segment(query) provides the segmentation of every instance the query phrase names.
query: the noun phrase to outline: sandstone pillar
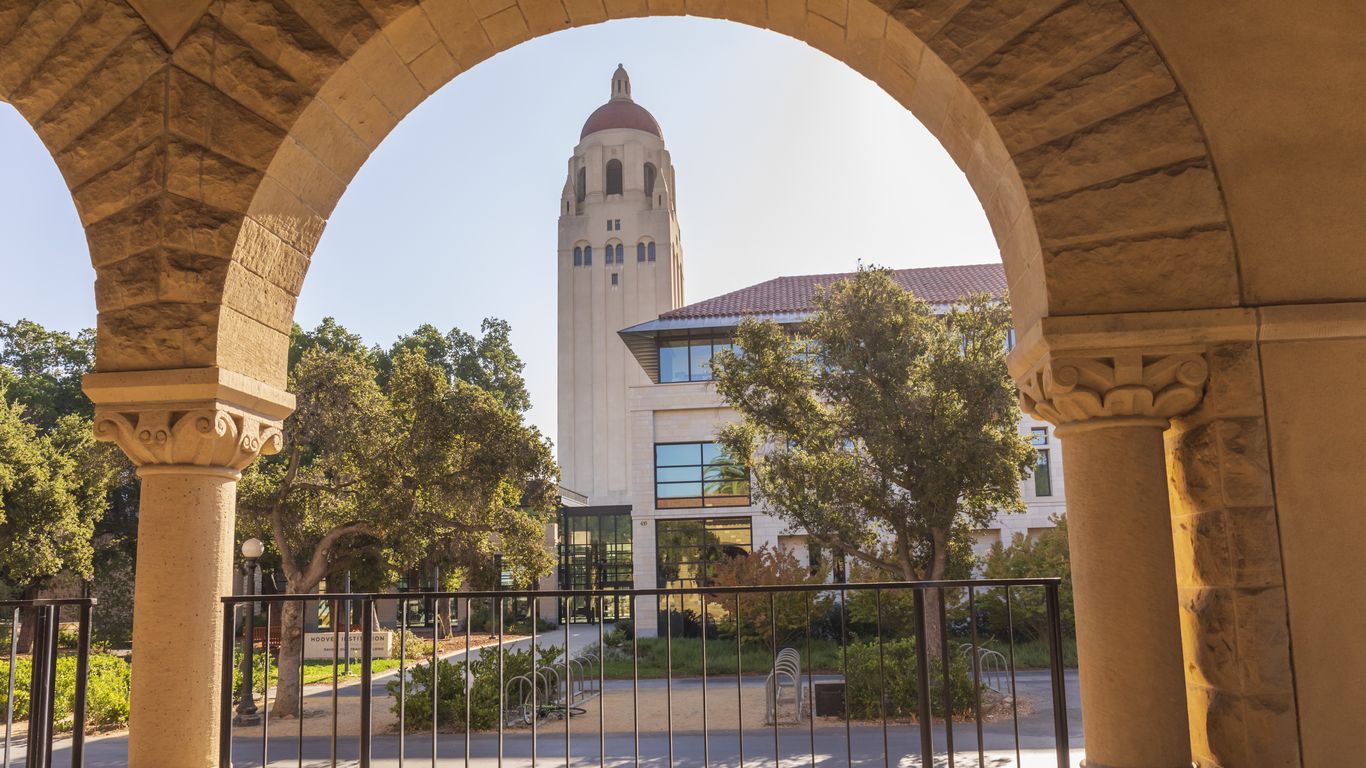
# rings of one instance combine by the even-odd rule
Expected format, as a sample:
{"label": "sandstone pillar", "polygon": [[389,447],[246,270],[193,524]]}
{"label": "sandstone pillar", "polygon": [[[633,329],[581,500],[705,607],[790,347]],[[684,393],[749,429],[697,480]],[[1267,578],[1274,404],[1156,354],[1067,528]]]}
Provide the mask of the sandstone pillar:
{"label": "sandstone pillar", "polygon": [[1163,435],[1172,417],[1188,411],[1200,401],[1209,370],[1203,354],[1127,351],[1046,357],[1020,381],[1024,408],[1056,424],[1067,466],[1067,499],[1087,768],[1190,768],[1191,759]]}
{"label": "sandstone pillar", "polygon": [[141,482],[134,616],[129,765],[135,768],[170,766],[208,768],[217,764],[222,623],[221,597],[232,592],[236,484],[242,469],[261,454],[275,453],[281,446],[280,423],[292,407],[291,395],[219,369],[91,374],[83,385],[96,406],[95,428],[98,439],[115,441],[136,464]]}

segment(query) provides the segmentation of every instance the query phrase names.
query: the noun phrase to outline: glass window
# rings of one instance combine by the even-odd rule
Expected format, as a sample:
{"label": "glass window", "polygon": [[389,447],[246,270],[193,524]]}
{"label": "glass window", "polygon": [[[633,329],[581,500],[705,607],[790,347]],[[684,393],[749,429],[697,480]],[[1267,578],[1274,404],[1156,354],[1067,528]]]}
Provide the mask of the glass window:
{"label": "glass window", "polygon": [[[604,513],[595,511],[566,509],[561,511],[560,566],[560,589],[628,589],[633,586],[632,569],[632,533],[629,512]],[[610,593],[602,601],[602,616],[598,617],[598,602],[592,597],[569,598],[568,621],[575,622],[611,621],[630,618],[631,599],[625,596],[613,597]]]}
{"label": "glass window", "polygon": [[608,161],[606,168],[606,194],[611,195],[615,194],[618,195],[622,194],[622,164],[620,160],[613,159]]}
{"label": "glass window", "polygon": [[647,244],[648,261],[652,262],[656,261],[656,250],[654,241]]}
{"label": "glass window", "polygon": [[660,520],[656,527],[658,561],[657,582],[661,588],[689,588],[708,585],[714,576],[715,564],[752,551],[752,538],[750,517],[680,520]]}
{"label": "glass window", "polygon": [[750,502],[750,483],[748,469],[732,460],[718,443],[659,444],[655,445],[656,487],[656,507],[662,509],[681,508],[747,506]]}
{"label": "glass window", "polygon": [[680,382],[689,381],[688,348],[687,339],[663,341],[659,344],[659,379],[661,383]]}
{"label": "glass window", "polygon": [[583,258],[583,251],[582,247],[575,247],[573,255],[573,262],[574,266],[581,266]]}
{"label": "glass window", "polygon": [[617,264],[624,264],[624,246],[621,244],[617,244],[615,247],[615,259]]}
{"label": "glass window", "polygon": [[1039,497],[1047,497],[1052,495],[1051,483],[1050,452],[1046,449],[1040,449],[1038,453],[1034,473],[1035,495]]}
{"label": "glass window", "polygon": [[619,277],[618,273],[611,273],[611,285],[615,287],[619,285]]}
{"label": "glass window", "polygon": [[1047,445],[1048,441],[1048,429],[1045,427],[1036,427],[1031,428],[1030,441],[1032,445],[1038,446]]}
{"label": "glass window", "polygon": [[705,381],[711,379],[710,361],[712,353],[712,340],[708,339],[695,339],[690,342],[690,367],[691,381]]}
{"label": "glass window", "polygon": [[591,245],[584,247],[584,258],[583,262],[584,266],[592,266],[592,249]]}
{"label": "glass window", "polygon": [[647,198],[652,197],[657,173],[654,165],[647,162],[644,166],[644,193]]}
{"label": "glass window", "polygon": [[713,378],[711,363],[713,355],[720,350],[738,351],[730,337],[712,337],[708,336],[664,340],[659,343],[660,363],[660,382],[709,381]]}
{"label": "glass window", "polygon": [[636,254],[637,262],[644,262],[646,258],[646,248],[644,242],[637,244]]}
{"label": "glass window", "polygon": [[702,443],[683,443],[681,444],[659,444],[655,446],[657,467],[696,466],[702,464]]}

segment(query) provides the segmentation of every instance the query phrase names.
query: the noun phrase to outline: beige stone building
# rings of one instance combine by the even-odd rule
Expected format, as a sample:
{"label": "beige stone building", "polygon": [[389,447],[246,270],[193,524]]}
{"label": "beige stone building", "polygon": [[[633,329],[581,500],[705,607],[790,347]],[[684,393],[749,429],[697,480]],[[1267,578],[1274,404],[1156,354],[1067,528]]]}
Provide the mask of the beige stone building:
{"label": "beige stone building", "polygon": [[[587,504],[565,507],[560,518],[560,578],[563,588],[638,588],[706,586],[709,546],[733,554],[766,546],[784,549],[813,566],[834,556],[811,546],[803,531],[789,525],[754,500],[747,470],[731,464],[713,441],[719,427],[737,418],[711,384],[710,357],[728,346],[742,317],[767,318],[794,329],[812,312],[815,289],[848,275],[784,276],[682,307],[683,260],[672,164],[657,121],[632,99],[629,76],[620,65],[611,79],[611,99],[588,117],[570,161],[560,206],[557,263],[559,305],[558,454],[564,484],[587,497]],[[1052,517],[1065,513],[1060,446],[1050,424],[1021,412],[1019,430],[1037,444],[1037,472],[1020,487],[1028,508],[1024,514],[1002,516],[977,536],[977,551],[1053,526]],[[897,282],[941,311],[972,292],[1005,296],[1006,277],[1001,264],[897,270]],[[639,635],[660,632],[656,600],[643,599],[607,601],[601,618],[586,600],[570,607],[571,621],[633,620]]]}
{"label": "beige stone building", "polygon": [[617,19],[693,14],[749,25],[804,41],[870,79],[925,124],[969,179],[998,241],[1020,336],[1009,363],[1028,409],[1064,433],[1086,755],[1091,766],[1342,766],[1360,762],[1366,655],[1357,617],[1366,588],[1353,566],[1366,560],[1366,515],[1360,514],[1366,450],[1366,216],[1366,106],[1361,65],[1366,23],[1359,0],[1182,2],[1159,0],[873,2],[869,0],[507,1],[421,0],[20,0],[0,4],[0,95],[35,129],[69,186],[97,276],[97,372],[86,380],[101,438],[114,441],[138,464],[141,483],[129,757],[134,768],[211,766],[217,759],[222,620],[218,598],[232,589],[236,484],[242,467],[280,447],[280,426],[295,403],[286,389],[288,332],[311,258],[337,202],[373,150],[425,98],[480,62],[538,36]]}

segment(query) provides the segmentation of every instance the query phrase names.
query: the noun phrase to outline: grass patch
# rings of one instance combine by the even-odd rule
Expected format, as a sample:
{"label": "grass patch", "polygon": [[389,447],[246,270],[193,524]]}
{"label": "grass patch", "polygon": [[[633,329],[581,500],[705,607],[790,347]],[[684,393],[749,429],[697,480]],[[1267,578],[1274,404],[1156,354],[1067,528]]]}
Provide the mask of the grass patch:
{"label": "grass patch", "polygon": [[[670,648],[665,638],[639,638],[639,678],[663,678],[668,673]],[[673,638],[672,643],[672,674],[677,677],[702,675],[702,641],[698,638]],[[707,644],[707,675],[735,675],[737,667],[736,648],[734,638],[724,639],[708,639]],[[818,673],[837,672],[841,667],[840,647],[837,641],[812,639],[811,644],[811,656],[814,661],[813,670]],[[772,653],[768,646],[749,642],[741,647],[740,670],[748,674],[766,674],[772,667]],[[605,677],[613,679],[630,679],[633,673],[629,642],[620,652],[610,652],[604,666]],[[808,662],[805,644],[800,642],[795,648],[802,653],[804,669]]]}
{"label": "grass patch", "polygon": [[[668,648],[665,638],[639,638],[639,675],[641,679],[665,677],[668,666]],[[698,676],[702,674],[701,640],[697,638],[674,638],[672,642],[672,672],[675,677]],[[707,675],[734,675],[736,671],[736,651],[734,639],[707,640]],[[811,642],[812,669],[816,673],[839,673],[842,668],[842,656],[839,641],[814,638]],[[1047,669],[1049,665],[1048,641],[1040,639],[1015,643],[1014,656],[1017,669]],[[766,674],[772,667],[772,655],[769,646],[749,642],[741,647],[740,669],[747,674]],[[604,666],[604,676],[610,679],[630,679],[633,673],[628,643],[621,651],[610,651]],[[1075,638],[1064,638],[1064,668],[1077,668],[1076,643]],[[986,638],[981,645],[1007,655],[1008,647],[1005,642]],[[803,655],[803,672],[808,662],[806,645],[800,642],[796,647]]]}
{"label": "grass patch", "polygon": [[[303,682],[307,684],[331,682],[333,674],[333,663],[329,660],[311,660],[303,662],[302,675]],[[347,681],[359,679],[361,675],[361,663],[356,659],[350,666],[351,675],[344,674],[345,668],[344,663],[338,662],[337,667],[337,678],[341,681]],[[399,668],[399,659],[377,658],[372,661],[372,675]],[[410,666],[418,662],[410,658],[407,662]],[[272,678],[274,673],[272,669]]]}
{"label": "grass patch", "polygon": [[[1017,641],[1014,646],[1014,660],[1017,669],[1046,669],[1050,667],[1049,646],[1045,638],[1026,641]],[[1078,668],[1076,638],[1063,637],[1063,667],[1071,669]],[[1008,642],[992,639],[981,640],[981,646],[997,651],[1010,658]]]}

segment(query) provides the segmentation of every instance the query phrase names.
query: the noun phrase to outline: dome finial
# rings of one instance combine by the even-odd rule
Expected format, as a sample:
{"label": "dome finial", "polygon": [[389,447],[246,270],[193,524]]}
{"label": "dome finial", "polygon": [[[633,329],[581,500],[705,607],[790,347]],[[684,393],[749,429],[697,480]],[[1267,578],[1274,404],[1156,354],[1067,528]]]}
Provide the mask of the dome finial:
{"label": "dome finial", "polygon": [[623,66],[620,62],[612,77],[612,86],[611,99],[631,101],[630,82],[629,76]]}

